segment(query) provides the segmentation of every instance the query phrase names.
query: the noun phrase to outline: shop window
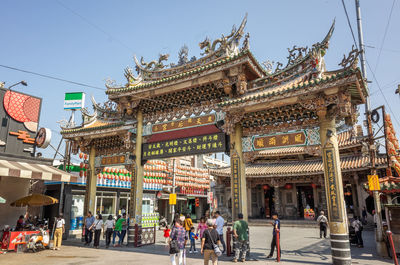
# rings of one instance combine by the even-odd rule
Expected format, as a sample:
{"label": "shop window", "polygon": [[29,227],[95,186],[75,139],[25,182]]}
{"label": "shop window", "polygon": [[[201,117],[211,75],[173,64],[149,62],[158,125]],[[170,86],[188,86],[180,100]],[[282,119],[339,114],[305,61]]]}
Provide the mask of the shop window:
{"label": "shop window", "polygon": [[91,213],[94,214],[99,213],[97,212],[103,213],[103,209],[101,205],[101,198],[99,195],[96,200],[96,213]]}
{"label": "shop window", "polygon": [[286,203],[290,204],[294,203],[293,202],[292,192],[287,192],[286,195]]}

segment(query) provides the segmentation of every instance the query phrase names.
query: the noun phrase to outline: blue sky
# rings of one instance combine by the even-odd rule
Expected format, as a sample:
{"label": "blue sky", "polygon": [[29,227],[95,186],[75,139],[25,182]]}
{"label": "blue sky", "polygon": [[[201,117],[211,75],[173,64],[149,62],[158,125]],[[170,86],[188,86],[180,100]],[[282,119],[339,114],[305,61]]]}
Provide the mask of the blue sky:
{"label": "blue sky", "polygon": [[[2,10],[0,64],[28,70],[99,87],[104,87],[104,80],[109,77],[120,83],[124,83],[123,70],[126,66],[134,66],[133,55],[142,56],[148,61],[156,59],[159,53],[167,53],[171,54],[169,62],[177,62],[177,53],[185,43],[189,48],[189,56],[199,56],[200,52],[198,45],[207,36],[214,39],[230,32],[233,24],[239,25],[245,13],[248,12],[248,21],[246,31],[250,33],[250,48],[260,62],[268,59],[286,63],[287,48],[294,45],[303,46],[310,46],[324,37],[335,17],[336,27],[326,58],[328,71],[337,69],[340,61],[351,49],[353,42],[342,5],[341,0],[271,1],[116,1],[40,0],[36,1],[22,0],[1,0],[0,8]],[[400,20],[400,3],[396,0],[378,65],[378,55],[393,0],[369,1],[363,0],[362,9],[365,44],[374,48],[366,48],[367,59],[393,111],[399,121],[400,99],[394,92],[400,82],[399,62],[400,58],[400,36],[399,32]],[[83,91],[87,93],[87,106],[89,102],[89,96],[94,95],[98,102],[106,100],[105,91],[82,87],[11,70],[0,67],[0,81],[5,81],[7,86],[24,79],[29,83],[29,87],[15,87],[19,91],[39,96],[43,98],[40,126],[51,128],[53,132],[52,144],[56,146],[60,138],[57,121],[68,118],[69,113],[63,110],[63,97],[65,92]],[[370,84],[372,108],[386,104],[371,73],[368,68],[368,79],[374,82]],[[354,1],[345,0],[355,35],[357,32]],[[393,120],[396,129],[400,134],[400,125]],[[48,155],[55,153],[48,148],[43,154]]]}

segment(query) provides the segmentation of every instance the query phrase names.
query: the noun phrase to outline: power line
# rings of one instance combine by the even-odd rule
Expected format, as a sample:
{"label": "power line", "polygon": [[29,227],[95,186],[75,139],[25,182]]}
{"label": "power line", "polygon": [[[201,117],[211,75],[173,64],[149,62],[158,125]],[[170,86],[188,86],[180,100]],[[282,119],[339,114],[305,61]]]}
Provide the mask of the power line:
{"label": "power line", "polygon": [[378,87],[385,102],[387,106],[387,107],[391,113],[398,126],[400,127],[400,124],[395,115],[395,112],[392,110],[390,105],[387,99],[382,90],[373,70],[372,69],[367,59],[366,61],[367,65],[369,69],[372,74],[373,78],[375,81]]}
{"label": "power line", "polygon": [[106,89],[90,85],[78,82],[72,81],[65,79],[60,78],[52,76],[46,74],[42,74],[35,72],[14,67],[3,65],[0,64],[0,68],[1,67],[13,70],[30,74],[40,76],[46,78],[55,80],[72,84],[80,86],[88,87],[100,90],[105,91]]}
{"label": "power line", "polygon": [[377,61],[375,67],[375,71],[377,70],[379,63],[382,50],[386,37],[388,30],[391,19],[391,18],[395,3],[396,0],[393,0],[391,8],[388,19],[385,29],[383,38],[381,43],[380,48],[378,55]]}
{"label": "power line", "polygon": [[348,25],[350,29],[352,36],[355,46],[356,47],[358,47],[357,42],[355,38],[355,37],[350,21],[349,16],[347,11],[346,6],[344,2],[344,0],[341,1],[347,18]]}
{"label": "power line", "polygon": [[57,0],[56,2],[76,16],[78,17],[91,26],[97,30],[104,34],[109,38],[116,41],[122,46],[131,52],[132,52],[131,48],[123,42],[120,40],[116,38],[109,33],[104,30],[100,27],[92,22],[88,19],[83,16],[74,10],[67,6],[63,3],[61,1]]}

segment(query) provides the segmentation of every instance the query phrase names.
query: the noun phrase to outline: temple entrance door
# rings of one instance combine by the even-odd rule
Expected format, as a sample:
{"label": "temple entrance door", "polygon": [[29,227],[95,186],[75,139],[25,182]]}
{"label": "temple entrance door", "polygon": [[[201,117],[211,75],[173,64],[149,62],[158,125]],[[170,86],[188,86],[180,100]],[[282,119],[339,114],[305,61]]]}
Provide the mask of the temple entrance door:
{"label": "temple entrance door", "polygon": [[265,217],[268,218],[272,218],[272,214],[274,211],[274,203],[273,199],[274,195],[274,188],[269,188],[268,190],[264,190],[264,196],[265,202],[264,200],[265,210]]}
{"label": "temple entrance door", "polygon": [[305,218],[305,212],[304,210],[308,208],[314,210],[315,210],[314,198],[313,195],[313,190],[311,186],[297,186],[298,206],[299,211],[298,211],[300,219],[301,218]]}

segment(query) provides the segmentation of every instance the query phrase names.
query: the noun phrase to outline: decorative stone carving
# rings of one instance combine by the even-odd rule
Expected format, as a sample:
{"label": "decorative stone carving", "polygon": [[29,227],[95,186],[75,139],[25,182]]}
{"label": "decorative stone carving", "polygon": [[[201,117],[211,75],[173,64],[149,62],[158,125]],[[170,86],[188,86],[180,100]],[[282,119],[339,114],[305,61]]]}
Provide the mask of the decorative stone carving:
{"label": "decorative stone carving", "polygon": [[240,110],[238,110],[234,112],[229,112],[226,114],[225,123],[223,127],[222,128],[225,133],[229,134],[233,134],[234,130],[235,124],[239,122],[243,119],[244,115],[244,111]]}

